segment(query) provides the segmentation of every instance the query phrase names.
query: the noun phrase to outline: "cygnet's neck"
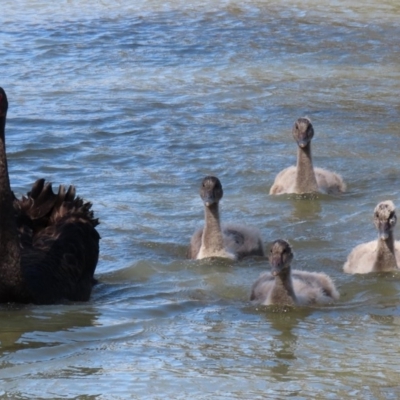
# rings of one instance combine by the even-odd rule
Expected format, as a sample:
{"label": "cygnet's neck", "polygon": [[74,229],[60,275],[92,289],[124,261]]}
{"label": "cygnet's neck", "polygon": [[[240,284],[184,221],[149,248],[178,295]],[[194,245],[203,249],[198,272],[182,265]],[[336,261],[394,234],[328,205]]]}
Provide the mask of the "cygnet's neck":
{"label": "cygnet's neck", "polygon": [[279,275],[275,276],[275,281],[273,289],[271,295],[271,304],[291,305],[295,305],[297,301],[292,282],[291,273],[290,267],[285,271],[280,273]]}
{"label": "cygnet's neck", "polygon": [[298,146],[297,162],[296,175],[296,187],[295,189],[297,193],[310,193],[318,191],[318,185],[316,179],[312,162],[311,149],[311,141],[306,146],[302,148]]}
{"label": "cygnet's neck", "polygon": [[395,254],[395,249],[394,236],[391,230],[387,239],[383,240],[378,237],[377,254],[376,260],[373,268],[374,271],[389,271],[398,268],[396,259]]}
{"label": "cygnet's neck", "polygon": [[202,237],[202,246],[205,251],[214,253],[218,252],[223,251],[224,247],[223,235],[221,229],[219,217],[219,208],[218,203],[215,203],[204,207],[205,211],[205,224]]}

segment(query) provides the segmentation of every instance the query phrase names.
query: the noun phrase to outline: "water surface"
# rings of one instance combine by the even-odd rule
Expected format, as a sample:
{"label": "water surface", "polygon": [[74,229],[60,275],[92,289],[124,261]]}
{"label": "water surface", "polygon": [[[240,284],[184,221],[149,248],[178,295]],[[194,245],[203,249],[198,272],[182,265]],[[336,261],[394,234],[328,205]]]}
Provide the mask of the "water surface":
{"label": "water surface", "polygon": [[[20,196],[41,176],[57,185],[75,183],[79,194],[92,202],[100,219],[101,253],[96,275],[102,283],[94,289],[91,302],[50,306],[2,305],[0,311],[0,398],[26,399],[225,398],[261,398],[334,399],[338,398],[391,399],[399,398],[398,365],[400,322],[400,274],[349,276],[341,271],[347,255],[356,244],[376,238],[371,214],[378,201],[389,199],[400,205],[398,154],[399,144],[400,38],[400,6],[394,1],[295,1],[139,1],[67,2],[50,4],[44,1],[4,1],[0,15],[0,84],[7,92],[10,104],[7,126],[7,148],[12,188]],[[267,244],[278,238],[287,238],[295,248],[295,268],[324,271],[336,281],[342,300],[330,307],[288,310],[252,306],[248,300],[251,283],[268,267],[264,259],[252,258],[233,264],[223,261],[189,261],[184,258],[191,234],[202,224],[203,212],[197,188],[205,174],[218,175],[224,187],[222,219],[258,226]],[[345,178],[349,191],[341,197],[322,196],[312,199],[299,199],[294,196],[271,197],[267,194],[277,172],[295,162],[296,148],[290,130],[295,119],[306,114],[314,121],[313,153],[315,165],[335,170]]]}

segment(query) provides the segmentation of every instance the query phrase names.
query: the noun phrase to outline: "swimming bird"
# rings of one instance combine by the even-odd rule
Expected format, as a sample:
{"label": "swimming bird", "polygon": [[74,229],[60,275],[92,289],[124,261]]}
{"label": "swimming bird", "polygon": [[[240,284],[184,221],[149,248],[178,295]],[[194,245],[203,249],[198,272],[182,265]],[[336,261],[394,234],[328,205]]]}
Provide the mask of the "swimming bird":
{"label": "swimming bird", "polygon": [[394,230],[397,220],[394,203],[389,200],[380,202],[375,208],[374,213],[374,223],[379,235],[377,240],[361,244],[355,247],[350,253],[343,267],[344,272],[352,274],[363,274],[371,272],[388,271],[399,270],[400,260],[400,241],[394,241]]}
{"label": "swimming bird", "polygon": [[333,282],[329,276],[324,273],[295,270],[291,270],[291,264],[294,257],[290,244],[286,240],[278,239],[272,243],[269,255],[269,262],[271,266],[271,273],[268,272],[262,273],[252,286],[250,300],[257,304],[264,305],[286,305],[290,306],[299,305],[328,304],[339,299],[339,294]]}
{"label": "swimming bird", "polygon": [[297,161],[297,165],[289,167],[278,173],[270,190],[270,194],[279,195],[277,194],[292,193],[302,194],[318,192],[332,194],[342,193],[346,191],[346,186],[340,175],[322,168],[314,168],[313,165],[311,151],[311,141],[314,135],[314,130],[310,119],[306,117],[298,118],[294,125],[292,131],[293,136],[298,146]]}
{"label": "swimming bird", "polygon": [[55,303],[66,300],[77,301],[88,301],[95,281],[93,276],[98,261],[100,236],[95,228],[99,221],[94,217],[90,202],[86,202],[75,195],[75,187],[71,186],[67,189],[60,185],[57,195],[53,192],[51,184],[42,179],[36,181],[27,195],[18,200],[11,190],[7,162],[5,140],[5,130],[8,101],[4,88],[0,88],[0,303],[11,302],[45,304]]}
{"label": "swimming bird", "polygon": [[211,176],[206,176],[201,183],[200,194],[204,204],[205,220],[204,228],[197,230],[192,237],[188,253],[188,257],[192,259],[201,259],[211,257],[221,257],[235,260],[248,256],[264,256],[263,244],[259,230],[255,228],[236,224],[231,224],[221,225],[219,211],[219,202],[223,195],[223,191],[221,183],[217,177]]}

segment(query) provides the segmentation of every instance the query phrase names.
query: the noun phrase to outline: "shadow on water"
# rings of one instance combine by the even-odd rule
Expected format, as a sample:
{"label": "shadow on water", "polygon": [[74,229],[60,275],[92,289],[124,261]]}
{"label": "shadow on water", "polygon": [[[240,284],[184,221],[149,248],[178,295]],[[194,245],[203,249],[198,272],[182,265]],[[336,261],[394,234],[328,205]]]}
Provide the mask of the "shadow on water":
{"label": "shadow on water", "polygon": [[82,306],[75,304],[74,305],[42,306],[33,306],[9,305],[0,307],[0,319],[2,322],[0,328],[0,355],[4,352],[15,351],[26,347],[33,348],[51,346],[60,341],[52,333],[63,331],[71,331],[77,328],[91,327],[95,325],[98,314],[94,309],[86,305]]}

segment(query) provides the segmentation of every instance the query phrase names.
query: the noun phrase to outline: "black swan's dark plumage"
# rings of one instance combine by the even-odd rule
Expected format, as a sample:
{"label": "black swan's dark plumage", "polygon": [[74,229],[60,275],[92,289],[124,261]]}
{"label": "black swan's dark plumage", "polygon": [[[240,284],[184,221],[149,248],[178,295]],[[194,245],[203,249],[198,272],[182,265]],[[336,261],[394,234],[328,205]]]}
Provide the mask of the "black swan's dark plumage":
{"label": "black swan's dark plumage", "polygon": [[93,277],[98,260],[100,236],[95,228],[99,221],[93,216],[92,205],[76,196],[75,187],[71,186],[67,189],[63,186],[59,187],[58,193],[54,193],[51,184],[42,179],[37,180],[28,194],[20,199],[16,198],[10,189],[5,148],[5,123],[8,105],[5,91],[0,87],[0,302],[13,302],[49,304],[65,300],[86,301],[90,298],[92,288],[96,281]]}

